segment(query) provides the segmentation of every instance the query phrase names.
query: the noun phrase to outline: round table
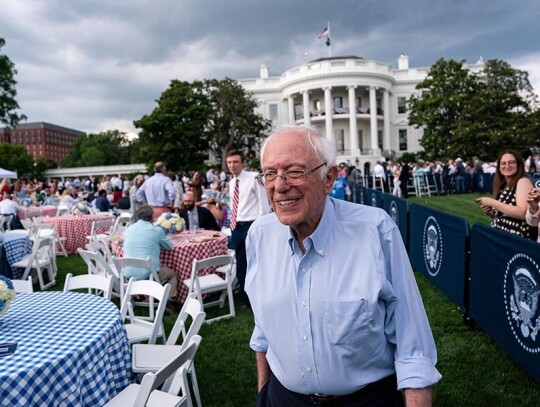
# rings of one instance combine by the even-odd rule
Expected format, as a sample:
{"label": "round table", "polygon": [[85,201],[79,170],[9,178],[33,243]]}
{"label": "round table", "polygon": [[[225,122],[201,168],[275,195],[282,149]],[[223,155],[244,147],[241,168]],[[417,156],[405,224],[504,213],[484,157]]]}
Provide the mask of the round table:
{"label": "round table", "polygon": [[0,399],[2,405],[17,406],[43,406],[50,405],[73,406],[101,406],[132,382],[130,345],[117,307],[111,302],[101,297],[85,293],[52,291],[28,294],[18,293],[6,314],[0,315],[0,343],[17,342],[18,348],[14,354],[0,358]]}
{"label": "round table", "polygon": [[[77,248],[85,248],[88,241],[85,237],[90,235],[93,221],[115,220],[113,215],[105,214],[107,215],[69,215],[44,218],[42,223],[52,224],[57,231],[60,237],[66,237],[66,240],[64,244],[67,252],[70,253],[77,253]],[[98,230],[97,233],[103,233],[105,230]]]}
{"label": "round table", "polygon": [[[184,302],[188,294],[188,289],[182,282],[191,277],[192,263],[194,259],[201,260],[210,257],[227,254],[228,244],[228,237],[224,234],[219,232],[208,230],[201,230],[195,235],[185,232],[178,234],[168,234],[173,246],[172,250],[162,250],[160,254],[160,264],[168,267],[175,271],[177,275],[178,285],[178,302]],[[112,244],[112,248],[115,255],[119,257],[123,257],[123,248],[121,244]],[[197,238],[210,238],[215,236],[212,240],[196,242]],[[212,270],[209,270],[200,274],[204,275]]]}

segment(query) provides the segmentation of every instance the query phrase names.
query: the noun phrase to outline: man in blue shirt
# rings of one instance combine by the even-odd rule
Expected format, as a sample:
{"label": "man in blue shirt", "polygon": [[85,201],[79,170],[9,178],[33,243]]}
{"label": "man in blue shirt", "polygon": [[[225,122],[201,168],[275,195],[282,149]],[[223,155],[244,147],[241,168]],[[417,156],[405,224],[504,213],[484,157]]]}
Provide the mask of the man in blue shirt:
{"label": "man in blue shirt", "polygon": [[[124,235],[124,257],[139,258],[145,259],[149,257],[152,261],[155,269],[159,275],[161,284],[171,283],[170,300],[175,300],[177,295],[177,277],[175,271],[167,267],[160,264],[160,249],[171,250],[172,244],[161,227],[152,225],[153,209],[147,205],[141,205],[137,211],[137,215],[138,221],[126,229]],[[131,267],[127,267],[123,269],[125,278],[135,277],[137,280],[148,279],[150,275],[150,269]]]}
{"label": "man in blue shirt", "polygon": [[107,191],[105,190],[100,190],[96,199],[95,206],[100,212],[106,212],[111,211],[112,207],[107,197]]}
{"label": "man in blue shirt", "polygon": [[247,246],[248,269],[246,287],[255,317],[255,326],[250,345],[256,352],[259,380],[258,406],[308,406],[312,405],[367,406],[401,406],[403,402],[400,390],[404,390],[408,406],[431,406],[431,388],[441,377],[435,367],[436,349],[412,270],[398,228],[382,209],[355,204],[328,197],[337,176],[335,147],[314,128],[301,126],[285,128],[267,139],[261,151],[262,173],[260,180],[264,185],[274,213],[256,219],[248,233]]}
{"label": "man in blue shirt", "polygon": [[137,191],[136,196],[137,201],[142,202],[146,202],[149,206],[153,208],[154,213],[153,218],[154,221],[163,213],[171,212],[172,211],[176,195],[176,191],[173,182],[166,174],[166,167],[164,163],[159,161],[154,164],[154,175],[146,180],[139,188]]}

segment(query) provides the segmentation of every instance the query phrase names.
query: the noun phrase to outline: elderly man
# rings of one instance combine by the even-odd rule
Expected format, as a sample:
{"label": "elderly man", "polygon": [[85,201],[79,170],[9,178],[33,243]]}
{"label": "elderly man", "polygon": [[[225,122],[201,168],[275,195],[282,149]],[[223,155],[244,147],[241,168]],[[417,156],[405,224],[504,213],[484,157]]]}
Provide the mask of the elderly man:
{"label": "elderly man", "polygon": [[400,390],[404,389],[408,406],[429,406],[431,402],[431,388],[441,377],[435,367],[436,349],[413,273],[397,227],[386,213],[380,209],[333,199],[328,196],[337,175],[335,148],[312,127],[290,127],[282,130],[267,139],[261,151],[262,174],[259,178],[265,187],[274,213],[257,219],[250,228],[247,240],[248,269],[246,287],[255,317],[255,326],[250,345],[256,352],[259,380],[258,406],[398,406],[404,404]]}
{"label": "elderly man", "polygon": [[[175,271],[165,266],[160,264],[160,249],[171,250],[172,246],[163,229],[158,226],[154,226],[151,222],[153,214],[153,209],[147,205],[143,204],[138,209],[136,214],[138,221],[127,228],[124,234],[124,257],[140,258],[144,259],[148,257],[152,260],[155,269],[159,275],[161,283],[171,283],[170,299],[175,301],[177,294],[177,277]],[[124,268],[124,276],[128,278],[134,277],[138,280],[149,278],[150,273],[150,269],[131,267]]]}
{"label": "elderly man", "polygon": [[186,228],[189,230],[192,221],[196,222],[196,226],[203,229],[219,231],[220,229],[215,218],[207,208],[195,205],[194,197],[192,193],[185,193],[183,199],[183,208],[180,209],[179,216],[183,218],[186,223]]}
{"label": "elderly man", "polygon": [[162,214],[172,210],[176,194],[174,186],[171,180],[166,173],[166,165],[160,161],[155,163],[154,170],[154,175],[148,179],[141,185],[137,191],[136,197],[137,201],[146,203],[153,208],[154,213],[153,220],[155,220]]}
{"label": "elderly man", "polygon": [[22,229],[22,226],[18,217],[17,212],[19,210],[23,210],[23,207],[19,205],[15,200],[14,202],[12,195],[5,193],[2,201],[0,201],[0,215],[12,215],[12,218],[10,222],[9,229]]}

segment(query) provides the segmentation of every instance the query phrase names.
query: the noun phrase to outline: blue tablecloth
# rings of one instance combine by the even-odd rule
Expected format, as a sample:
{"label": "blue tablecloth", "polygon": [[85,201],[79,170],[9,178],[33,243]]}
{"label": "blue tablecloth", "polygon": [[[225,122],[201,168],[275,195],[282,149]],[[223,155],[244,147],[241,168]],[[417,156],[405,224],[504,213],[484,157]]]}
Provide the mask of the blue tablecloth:
{"label": "blue tablecloth", "polygon": [[125,329],[116,306],[111,302],[95,295],[73,292],[37,292],[30,294],[18,293],[7,314],[0,315],[0,343],[17,342],[19,346],[13,356],[0,357],[0,406],[101,406],[132,382],[131,363],[131,350]]}
{"label": "blue tablecloth", "polygon": [[[8,262],[10,266],[23,258],[27,254],[32,253],[32,244],[26,236],[25,238],[16,239],[5,242],[0,243],[0,245],[4,247],[6,251],[6,255]],[[13,276],[14,279],[20,279],[25,269],[19,268],[12,268]]]}

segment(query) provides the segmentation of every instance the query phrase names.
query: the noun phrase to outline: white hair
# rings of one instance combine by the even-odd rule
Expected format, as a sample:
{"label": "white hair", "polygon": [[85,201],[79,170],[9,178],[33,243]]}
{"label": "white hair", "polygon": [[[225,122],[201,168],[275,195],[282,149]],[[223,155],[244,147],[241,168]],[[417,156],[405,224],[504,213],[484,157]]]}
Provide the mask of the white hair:
{"label": "white hair", "polygon": [[261,163],[263,162],[266,146],[279,134],[286,133],[292,137],[301,136],[307,136],[310,144],[317,158],[327,164],[320,168],[319,173],[323,179],[326,173],[322,171],[324,169],[334,167],[336,162],[336,150],[334,144],[322,136],[319,129],[315,126],[297,125],[282,125],[263,142],[261,149]]}

